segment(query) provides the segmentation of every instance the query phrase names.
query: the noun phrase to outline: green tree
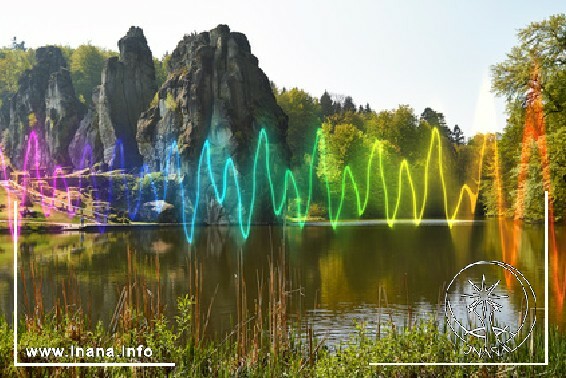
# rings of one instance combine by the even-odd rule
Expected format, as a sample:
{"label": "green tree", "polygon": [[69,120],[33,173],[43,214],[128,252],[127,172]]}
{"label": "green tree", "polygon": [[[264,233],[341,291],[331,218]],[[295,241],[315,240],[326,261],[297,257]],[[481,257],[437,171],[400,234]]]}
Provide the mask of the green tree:
{"label": "green tree", "polygon": [[364,115],[364,129],[367,135],[373,139],[386,140],[397,148],[402,156],[411,159],[418,157],[421,152],[420,144],[421,140],[419,130],[419,124],[416,116],[412,108],[407,105],[400,105],[397,109],[380,111],[379,113],[369,113]]}
{"label": "green tree", "polygon": [[[515,200],[520,186],[524,186],[524,196],[523,203],[519,203],[513,200],[512,207],[514,209],[518,206],[523,206],[523,213],[525,218],[532,220],[536,220],[540,221],[544,219],[544,201],[541,200],[544,190],[543,185],[543,180],[541,170],[541,162],[538,145],[532,138],[528,143],[531,150],[530,159],[525,162],[521,162],[514,167],[511,172],[512,181],[518,184],[510,190],[512,196]],[[518,176],[521,169],[523,164],[528,172],[524,181],[518,183]],[[516,160],[520,160],[519,155]]]}
{"label": "green tree", "polygon": [[83,103],[87,104],[91,103],[93,90],[101,81],[101,74],[104,66],[105,60],[111,56],[116,56],[115,52],[108,51],[89,44],[82,45],[72,51],[70,57],[70,69],[74,87],[77,96]]}
{"label": "green tree", "polygon": [[358,129],[363,130],[363,126],[365,121],[364,119],[364,115],[353,111],[341,111],[335,113],[328,117],[327,116],[326,122],[334,125],[335,126],[339,124],[352,124],[358,128]]}
{"label": "green tree", "polygon": [[[386,188],[389,194],[390,217],[392,216],[399,185],[399,166],[401,162],[398,148],[386,140],[378,140],[368,136],[355,125],[351,124],[337,124],[325,123],[322,127],[322,136],[319,146],[319,154],[316,169],[319,185],[325,190],[327,180],[329,185],[332,207],[332,216],[336,217],[343,189],[345,199],[342,218],[358,217],[355,192],[350,180],[350,176],[345,173],[347,168],[355,179],[362,202],[369,189],[369,203],[363,216],[367,218],[382,218],[386,216],[385,193],[379,169],[383,169]],[[378,148],[373,155],[372,167],[368,189],[366,180],[368,166],[371,156],[371,152],[374,147]],[[403,195],[403,203],[410,203],[410,193],[406,190]],[[327,192],[320,199],[328,207]],[[400,216],[408,216],[408,209],[401,209]],[[378,164],[379,151],[381,151],[382,163]]]}
{"label": "green tree", "polygon": [[493,80],[492,85],[495,92],[506,98],[509,106],[517,106],[516,100],[523,102],[529,89],[529,84],[535,63],[539,66],[542,93],[547,112],[561,112],[565,104],[566,98],[566,85],[562,84],[566,81],[566,15],[559,14],[539,22],[534,22],[518,32],[519,44],[511,49],[506,60],[492,67]]}
{"label": "green tree", "polygon": [[277,95],[277,101],[279,105],[288,116],[288,123],[287,142],[291,151],[292,155],[291,163],[293,168],[303,164],[305,154],[311,154],[316,135],[316,131],[321,125],[320,114],[321,108],[317,100],[303,90],[297,88],[293,88]]}
{"label": "green tree", "polygon": [[356,107],[351,96],[346,96],[344,100],[343,109],[344,112],[356,112]]}
{"label": "green tree", "polygon": [[321,113],[323,120],[330,116],[334,113],[334,106],[333,101],[327,91],[325,91],[321,97],[320,100]]}
{"label": "green tree", "polygon": [[451,135],[451,131],[447,125],[444,117],[443,113],[436,111],[427,106],[421,114],[420,119],[427,122],[433,127],[438,128],[442,136],[443,136],[450,140]]}
{"label": "green tree", "polygon": [[559,220],[563,220],[566,213],[566,154],[563,152],[566,151],[566,123],[564,123],[549,135],[547,140],[549,149],[549,153],[551,157],[550,161],[550,165],[554,204],[555,217]]}
{"label": "green tree", "polygon": [[[518,32],[518,44],[511,49],[505,60],[492,67],[492,87],[496,94],[505,98],[507,102],[508,120],[499,145],[504,191],[508,205],[516,206],[517,172],[520,164],[521,148],[532,147],[531,160],[528,164],[529,177],[524,184],[527,201],[535,191],[539,192],[537,198],[542,196],[542,188],[539,181],[539,174],[542,169],[540,159],[532,156],[538,152],[543,142],[540,138],[526,146],[522,146],[526,107],[534,70],[538,71],[538,84],[540,84],[548,146],[552,191],[555,210],[558,219],[564,214],[566,199],[566,178],[563,171],[564,164],[563,157],[566,146],[565,134],[566,120],[566,15],[558,14],[541,21],[533,22]],[[525,211],[525,216],[535,218],[540,214],[540,209],[535,207],[532,212]],[[527,202],[525,206],[535,206]]]}
{"label": "green tree", "polygon": [[31,49],[24,50],[18,49],[0,49],[0,95],[2,95],[16,92],[18,88],[18,82],[21,75],[24,71],[31,68],[35,61],[35,52]]}
{"label": "green tree", "polygon": [[451,133],[451,139],[452,143],[459,145],[460,145],[464,144],[465,140],[464,134],[460,127],[456,124],[453,129]]}
{"label": "green tree", "polygon": [[156,80],[157,88],[160,88],[165,81],[166,81],[168,74],[168,62],[170,59],[170,54],[165,54],[161,60],[160,60],[156,58],[153,59],[154,63]]}
{"label": "green tree", "polygon": [[355,156],[363,151],[364,135],[355,125],[349,124],[342,124],[334,125],[326,123],[322,125],[322,134],[319,143],[319,154],[317,168],[317,175],[322,182],[328,181],[330,189],[334,202],[338,201],[341,190],[342,178],[345,167],[353,163],[357,156]]}

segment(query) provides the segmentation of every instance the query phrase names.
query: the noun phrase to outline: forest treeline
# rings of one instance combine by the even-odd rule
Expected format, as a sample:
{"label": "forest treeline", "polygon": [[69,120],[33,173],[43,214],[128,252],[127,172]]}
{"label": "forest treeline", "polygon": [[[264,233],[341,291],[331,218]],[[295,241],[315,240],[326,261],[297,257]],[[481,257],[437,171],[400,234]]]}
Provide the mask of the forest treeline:
{"label": "forest treeline", "polygon": [[[399,189],[403,189],[397,218],[413,217],[412,193],[406,172],[402,173],[402,181],[398,180],[402,160],[407,160],[419,207],[424,195],[425,171],[434,127],[438,129],[440,137],[434,141],[432,158],[428,169],[432,173],[425,217],[444,217],[442,189],[439,177],[439,162],[445,173],[447,192],[451,203],[458,201],[455,189],[468,180],[467,173],[477,157],[474,150],[466,144],[462,129],[456,124],[452,129],[447,125],[443,114],[427,107],[419,115],[409,105],[401,105],[394,109],[375,111],[368,104],[357,107],[351,97],[331,96],[326,90],[319,99],[300,89],[279,89],[273,86],[277,101],[289,118],[289,126],[287,139],[291,152],[291,166],[301,188],[306,192],[312,162],[315,176],[313,202],[309,215],[335,218],[342,191],[346,192],[342,218],[358,217],[355,192],[350,180],[343,180],[346,167],[352,172],[361,196],[364,197],[367,190],[367,175],[369,174],[370,201],[363,217],[370,218],[392,217]],[[367,169],[372,149],[378,140],[382,150],[381,169],[377,150],[373,155],[371,173]],[[384,173],[385,186],[388,194],[389,213],[386,204],[386,196],[380,170]],[[442,144],[442,159],[438,159],[438,144]],[[322,129],[319,141],[315,146],[317,129]],[[327,181],[329,185],[332,203],[328,204]],[[328,213],[332,204],[332,214]]]}
{"label": "forest treeline", "polygon": [[[89,105],[92,101],[92,93],[95,87],[101,83],[101,75],[105,60],[113,56],[118,56],[118,52],[101,48],[90,44],[86,44],[73,48],[66,46],[58,46],[62,51],[70,71],[74,89],[77,96],[82,103]],[[35,50],[22,48],[16,44],[14,48],[0,48],[0,107],[7,97],[13,95],[18,90],[18,80],[24,71],[32,68],[35,62]],[[166,62],[170,56],[166,55],[161,59],[154,58],[156,81],[159,87],[165,80],[167,76]]]}
{"label": "forest treeline", "polygon": [[[526,219],[539,220],[544,218],[543,181],[540,153],[546,141],[548,150],[551,181],[551,193],[556,219],[563,220],[566,209],[566,15],[560,14],[532,23],[517,32],[518,42],[511,50],[504,61],[496,64],[492,68],[492,88],[497,95],[503,96],[506,100],[508,116],[507,122],[498,145],[500,157],[504,196],[508,215],[517,208],[518,176],[522,163],[529,170],[526,180],[522,182],[525,192],[524,202],[525,210],[524,215]],[[528,97],[531,91],[532,76],[536,66],[538,68],[543,107],[543,117],[546,133],[535,140],[525,141],[528,145],[523,145],[523,135]],[[493,166],[487,173],[490,177],[485,181],[484,200],[490,214],[497,214],[497,206],[494,199],[493,189],[494,185],[489,186],[494,179]],[[523,147],[531,147],[530,158],[521,163],[521,152]]]}
{"label": "forest treeline", "polygon": [[[524,217],[529,220],[541,220],[544,214],[542,169],[539,153],[543,137],[547,140],[550,166],[552,198],[557,219],[561,220],[566,209],[566,41],[566,16],[562,14],[528,25],[517,33],[518,43],[507,55],[507,59],[492,66],[492,90],[506,99],[508,118],[503,132],[492,136],[485,152],[481,180],[478,181],[478,167],[483,137],[479,135],[464,137],[461,127],[447,125],[443,114],[431,108],[417,112],[408,105],[401,105],[394,109],[374,110],[369,104],[356,105],[352,97],[332,95],[325,91],[319,98],[297,88],[288,89],[272,86],[277,102],[288,116],[289,126],[287,140],[291,153],[291,164],[300,188],[308,188],[311,162],[314,158],[312,216],[328,217],[329,203],[325,184],[327,179],[333,204],[336,208],[344,184],[347,193],[342,216],[356,216],[356,201],[348,180],[343,181],[344,168],[350,167],[362,195],[366,193],[366,178],[369,153],[375,140],[381,140],[383,178],[376,168],[370,179],[371,202],[364,217],[391,217],[398,191],[402,189],[398,217],[412,217],[412,196],[406,172],[399,178],[401,162],[406,159],[419,206],[424,195],[425,171],[433,127],[439,130],[442,147],[442,159],[437,155],[430,161],[429,195],[425,216],[442,217],[445,213],[439,170],[440,163],[445,174],[449,211],[453,210],[461,185],[466,184],[475,189],[480,182],[481,188],[476,214],[491,216],[513,216],[516,207],[521,164],[527,164],[528,174],[524,182]],[[68,64],[77,97],[85,104],[90,104],[93,89],[99,84],[105,60],[117,52],[86,44],[75,48],[61,47]],[[6,99],[17,91],[19,76],[34,64],[34,50],[16,46],[0,50],[0,106],[6,106]],[[535,64],[539,66],[546,134],[537,140],[523,141],[527,98]],[[167,78],[167,55],[160,59],[154,59],[158,88]],[[494,140],[497,144],[504,206],[498,207]],[[522,147],[532,149],[528,160],[521,162]],[[382,178],[387,183],[389,214],[386,205]],[[322,139],[314,146],[317,129],[322,129]],[[462,214],[471,214],[471,209],[463,207]]]}
{"label": "forest treeline", "polygon": [[[529,25],[517,33],[518,43],[507,55],[507,59],[492,66],[492,89],[498,96],[505,96],[508,116],[503,132],[488,136],[480,181],[478,178],[478,166],[484,135],[464,136],[457,124],[451,129],[445,123],[443,114],[427,107],[419,116],[410,106],[403,105],[391,110],[373,111],[369,105],[357,106],[349,95],[335,100],[326,91],[319,99],[297,88],[289,90],[274,88],[278,102],[289,117],[288,141],[291,149],[293,168],[301,178],[307,177],[315,131],[321,126],[326,142],[325,146],[319,146],[327,155],[326,171],[337,202],[341,188],[343,167],[350,166],[356,177],[360,177],[358,184],[365,194],[365,171],[371,145],[377,139],[382,140],[387,157],[384,161],[385,175],[388,179],[389,207],[394,206],[399,184],[399,165],[403,158],[409,162],[418,203],[422,200],[426,159],[433,126],[439,129],[443,144],[443,167],[445,172],[449,211],[453,210],[459,189],[465,183],[476,189],[478,182],[481,187],[476,215],[513,217],[517,206],[524,206],[523,218],[530,221],[541,221],[544,216],[544,191],[540,153],[546,137],[550,167],[551,193],[556,220],[562,220],[566,209],[566,16],[562,14]],[[539,67],[539,77],[542,93],[546,134],[530,140],[523,140],[528,95],[535,65]],[[444,213],[438,175],[438,159],[433,160],[430,167],[429,198],[426,216],[440,216]],[[374,177],[371,196],[376,199],[366,216],[384,216],[385,204],[378,177]],[[411,199],[407,177],[403,177],[403,188],[401,217],[411,216]],[[317,202],[323,213],[327,206],[319,187]],[[525,164],[528,172],[525,180],[519,183],[520,164]],[[519,185],[523,186],[525,194],[521,205],[517,200]],[[529,159],[521,161],[522,148],[530,148]],[[323,178],[323,167],[317,162],[317,175],[320,182]],[[499,207],[497,195],[500,182],[503,206]],[[354,211],[354,196],[350,195],[350,212]],[[497,143],[498,159],[496,166],[494,143]]]}

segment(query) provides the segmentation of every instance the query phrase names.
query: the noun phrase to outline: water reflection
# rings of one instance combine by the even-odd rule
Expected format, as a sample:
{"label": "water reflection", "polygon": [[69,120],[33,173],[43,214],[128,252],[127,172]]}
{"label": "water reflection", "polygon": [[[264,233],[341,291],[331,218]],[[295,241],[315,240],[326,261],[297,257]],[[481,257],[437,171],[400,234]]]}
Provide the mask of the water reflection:
{"label": "water reflection", "polygon": [[[418,228],[408,224],[400,224],[391,229],[382,224],[342,226],[337,232],[328,227],[258,227],[254,227],[247,241],[243,241],[235,227],[217,227],[199,228],[196,242],[189,246],[178,228],[135,230],[97,234],[23,235],[21,241],[19,263],[24,279],[20,279],[20,294],[26,290],[29,298],[32,285],[31,270],[35,271],[36,290],[40,286],[44,307],[48,308],[54,304],[70,275],[76,277],[79,303],[93,320],[109,321],[133,265],[136,272],[152,285],[167,316],[174,316],[176,299],[195,288],[194,267],[197,263],[202,276],[200,308],[204,317],[211,304],[211,316],[207,329],[208,336],[217,337],[232,329],[236,321],[236,285],[239,278],[246,281],[248,309],[252,312],[258,293],[258,282],[264,280],[263,293],[265,297],[270,260],[277,261],[278,252],[285,249],[290,310],[302,323],[309,322],[317,335],[340,339],[354,330],[354,321],[365,321],[371,332],[377,332],[379,316],[385,322],[392,318],[400,326],[420,316],[443,316],[443,288],[462,267],[479,260],[502,260],[515,266],[527,277],[536,293],[539,308],[544,302],[544,230],[542,226],[523,225],[518,231],[513,223],[501,224],[497,221],[455,224],[451,229],[440,223],[424,224]],[[12,311],[12,271],[11,240],[9,236],[0,236],[0,310],[10,320]],[[562,293],[564,281],[551,276],[550,321],[564,326]],[[378,308],[378,293],[380,286],[387,297],[387,308]],[[557,230],[556,246],[564,245],[566,230],[561,228]],[[564,271],[564,263],[551,258],[552,272]],[[18,300],[22,309],[31,307],[22,294]],[[512,311],[520,311],[520,304],[511,296]],[[512,283],[500,277],[509,290],[513,291]],[[511,240],[517,245],[509,255]],[[238,267],[240,256],[242,260],[241,272]]]}

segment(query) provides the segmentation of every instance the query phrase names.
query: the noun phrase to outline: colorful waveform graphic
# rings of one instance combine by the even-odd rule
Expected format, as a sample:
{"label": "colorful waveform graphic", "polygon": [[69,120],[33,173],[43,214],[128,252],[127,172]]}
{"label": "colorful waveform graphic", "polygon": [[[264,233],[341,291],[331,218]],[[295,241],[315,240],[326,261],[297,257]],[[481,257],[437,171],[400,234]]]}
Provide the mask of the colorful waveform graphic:
{"label": "colorful waveform graphic", "polygon": [[[333,195],[328,174],[323,175],[324,190],[326,194],[329,222],[335,230],[340,224],[347,199],[354,202],[357,216],[363,216],[371,200],[378,200],[370,197],[372,186],[377,185],[383,194],[384,215],[388,225],[392,228],[399,215],[404,191],[408,191],[412,210],[410,219],[417,227],[423,219],[429,196],[431,177],[435,174],[431,170],[436,159],[437,173],[442,193],[445,220],[450,228],[456,220],[467,196],[472,213],[478,197],[485,151],[488,138],[484,136],[479,156],[476,190],[465,184],[459,188],[456,203],[452,206],[448,203],[449,193],[445,177],[442,140],[438,130],[433,128],[427,151],[423,175],[422,194],[417,190],[409,163],[405,158],[399,165],[396,181],[396,193],[392,193],[391,184],[387,182],[384,166],[384,142],[377,140],[372,145],[367,158],[365,173],[361,178],[366,189],[361,189],[351,167],[347,165],[343,170],[339,195]],[[291,215],[301,228],[309,220],[309,212],[313,198],[313,188],[317,158],[311,159],[308,169],[307,187],[301,191],[294,173],[286,168],[281,186],[277,188],[272,172],[270,145],[266,130],[262,129],[259,133],[252,166],[250,203],[244,204],[240,179],[234,160],[230,157],[225,159],[220,179],[215,178],[210,142],[206,139],[200,153],[195,174],[196,179],[192,201],[192,215],[188,216],[186,200],[181,201],[182,226],[188,243],[193,242],[201,201],[201,189],[207,185],[212,187],[215,199],[221,207],[225,202],[229,186],[233,185],[237,198],[237,221],[242,238],[246,239],[250,234],[257,198],[258,185],[268,185],[274,216]],[[41,178],[39,141],[36,132],[29,134],[24,161],[24,172],[28,172],[20,188],[20,203],[25,204],[31,192],[38,198],[43,212],[48,218],[57,205],[64,205],[70,219],[80,211],[79,203],[73,201],[71,191],[60,166],[55,167],[52,176],[52,188],[44,189],[47,175]],[[179,196],[185,200],[188,191],[182,184],[181,157],[176,143],[171,143],[166,150],[164,173],[166,177],[172,175],[178,179]],[[135,218],[141,206],[142,194],[142,185],[138,185],[137,194],[132,194],[130,190],[125,190],[127,212],[130,218]],[[323,171],[327,171],[326,142],[322,131],[318,129],[311,154],[321,160]],[[110,171],[116,170],[123,171],[125,160],[122,144],[118,141],[115,146]],[[96,200],[105,200],[109,203],[113,203],[112,180],[121,180],[126,187],[128,182],[125,174],[108,174],[109,183],[106,198],[97,197]],[[161,194],[154,183],[150,181],[155,202],[164,202],[167,198],[169,180],[165,180]],[[87,146],[84,150],[79,171],[92,167],[93,157],[91,148]],[[102,232],[108,221],[109,209],[96,214],[95,219]],[[138,181],[150,176],[148,167],[144,165],[140,170]],[[267,183],[258,182],[258,173],[263,168]],[[97,186],[96,175],[91,175],[90,182],[93,187]],[[79,175],[79,192],[83,191],[85,185]],[[62,197],[57,188],[58,182],[64,188]],[[3,164],[4,179],[8,179],[5,164]],[[294,201],[289,211],[287,207],[290,200]],[[31,185],[32,177],[36,183],[32,190]],[[202,177],[208,177],[207,182],[201,182]]]}
{"label": "colorful waveform graphic", "polygon": [[[549,248],[552,260],[551,264],[553,285],[558,312],[561,316],[566,296],[566,265],[561,268],[561,264],[555,230],[555,220],[550,165],[547,143],[543,98],[539,64],[535,60],[529,83],[529,89],[525,103],[525,123],[522,136],[521,153],[517,186],[517,197],[515,203],[514,220],[511,233],[513,238],[507,243],[505,235],[509,234],[501,218],[499,222],[503,259],[512,265],[517,262],[521,249],[521,242],[522,224],[525,212],[528,169],[528,165],[532,154],[532,145],[535,143],[539,154],[543,181],[543,189],[548,192],[548,228]],[[498,185],[496,186],[501,193],[501,176],[498,163],[498,153],[495,153]],[[498,206],[502,215],[505,207],[503,194],[498,193]]]}
{"label": "colorful waveform graphic", "polygon": [[[398,167],[396,179],[388,182],[384,167],[385,143],[376,139],[367,155],[365,174],[357,179],[352,168],[347,165],[342,172],[339,195],[333,194],[328,174],[323,175],[329,222],[335,230],[340,226],[346,201],[355,203],[355,211],[359,217],[363,216],[370,202],[379,200],[371,197],[371,186],[379,186],[387,224],[392,228],[398,219],[404,192],[408,192],[412,211],[410,219],[417,227],[422,222],[430,193],[430,182],[435,174],[432,170],[435,162],[443,200],[444,217],[449,227],[457,220],[465,200],[469,200],[469,208],[473,213],[478,198],[487,144],[491,142],[494,153],[494,186],[500,215],[504,214],[506,206],[497,147],[497,137],[485,134],[480,149],[474,188],[465,184],[456,189],[448,187],[445,176],[442,139],[438,130],[432,129],[422,175],[421,192],[417,189],[411,167],[407,160],[402,160]],[[181,157],[177,144],[173,142],[167,147],[164,171],[166,177],[173,175],[178,181],[181,198],[191,197],[192,213],[187,218],[188,206],[185,200],[181,201],[182,226],[187,242],[193,242],[201,202],[202,188],[208,185],[213,189],[215,199],[220,206],[225,202],[229,186],[233,187],[237,196],[237,222],[242,238],[247,239],[251,230],[259,185],[268,185],[273,212],[277,216],[291,216],[301,228],[307,223],[313,197],[313,186],[316,179],[315,164],[319,158],[324,170],[327,166],[325,139],[321,129],[317,133],[313,146],[306,188],[300,188],[294,173],[289,169],[285,170],[282,182],[277,188],[272,172],[270,145],[267,131],[263,128],[259,133],[252,166],[251,196],[248,203],[244,203],[240,179],[234,160],[230,157],[225,159],[221,177],[217,178],[213,172],[212,147],[209,141],[205,141],[199,156],[192,194],[182,183]],[[517,185],[518,191],[515,207],[515,220],[510,243],[506,236],[509,232],[501,215],[499,225],[504,261],[513,264],[517,262],[520,251],[520,236],[525,205],[525,181],[527,177],[527,164],[531,155],[531,141],[536,141],[541,160],[544,189],[549,192],[550,246],[552,253],[554,290],[557,296],[558,308],[562,308],[566,294],[565,280],[566,272],[561,272],[554,228],[554,213],[552,205],[552,192],[542,98],[538,71],[535,66],[526,108],[526,116],[521,153],[521,162]],[[48,217],[63,204],[69,217],[73,218],[80,210],[80,198],[75,201],[61,167],[56,166],[51,175],[41,174],[41,154],[38,135],[33,131],[29,134],[23,167],[28,173],[18,191],[7,187],[8,203],[17,200],[24,205],[30,196],[38,197],[43,214]],[[126,211],[130,218],[135,218],[141,206],[142,186],[138,185],[137,194],[126,189]],[[123,145],[117,141],[110,169],[123,171],[125,160]],[[110,183],[106,198],[95,198],[113,203],[112,180],[121,180],[126,187],[128,182],[125,174],[108,175]],[[161,192],[151,180],[154,201],[166,201],[169,181],[165,180]],[[91,168],[94,160],[91,147],[84,148],[80,169]],[[97,213],[94,220],[102,232],[108,222],[110,208]],[[5,181],[9,180],[4,154],[0,152],[0,173]],[[138,173],[140,182],[152,172],[144,164]],[[452,191],[457,192],[457,201],[451,205],[448,200]],[[258,173],[261,169],[265,172],[266,182],[259,182]],[[88,182],[97,188],[96,175],[91,175]],[[81,174],[79,180],[79,193],[84,189]],[[49,177],[52,181],[51,188],[43,188]],[[64,187],[62,197],[56,188]],[[35,188],[31,188],[31,179],[36,180]],[[10,217],[10,228],[22,226],[14,225]],[[201,182],[202,177],[208,177],[207,182]],[[295,201],[288,210],[289,201]]]}

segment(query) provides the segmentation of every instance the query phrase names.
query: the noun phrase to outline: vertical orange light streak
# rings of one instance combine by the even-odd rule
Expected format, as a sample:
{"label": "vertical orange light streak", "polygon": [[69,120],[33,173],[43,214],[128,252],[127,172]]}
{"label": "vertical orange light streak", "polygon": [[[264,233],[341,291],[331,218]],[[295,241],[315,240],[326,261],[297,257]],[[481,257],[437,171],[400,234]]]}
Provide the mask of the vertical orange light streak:
{"label": "vertical orange light streak", "polygon": [[553,195],[547,144],[540,72],[539,64],[535,61],[529,85],[529,90],[526,100],[525,124],[523,133],[520,164],[517,186],[518,190],[514,215],[513,236],[511,243],[510,256],[507,257],[506,245],[500,219],[500,228],[503,254],[505,259],[512,265],[518,255],[522,230],[522,219],[524,218],[526,181],[531,153],[531,141],[536,143],[541,162],[544,190],[549,192],[549,247],[552,252],[552,273],[558,316],[561,316],[566,292],[565,272],[560,272],[560,264],[556,240],[554,220]]}
{"label": "vertical orange light streak", "polygon": [[[494,164],[494,180],[497,200],[498,222],[500,237],[502,256],[503,261],[514,266],[517,260],[518,240],[520,237],[520,227],[513,227],[513,235],[510,241],[508,238],[507,226],[505,218],[505,206],[504,202],[503,189],[499,158],[499,153],[497,143],[497,135],[493,134]],[[509,287],[512,281],[512,275],[506,271],[505,276],[506,283]]]}

